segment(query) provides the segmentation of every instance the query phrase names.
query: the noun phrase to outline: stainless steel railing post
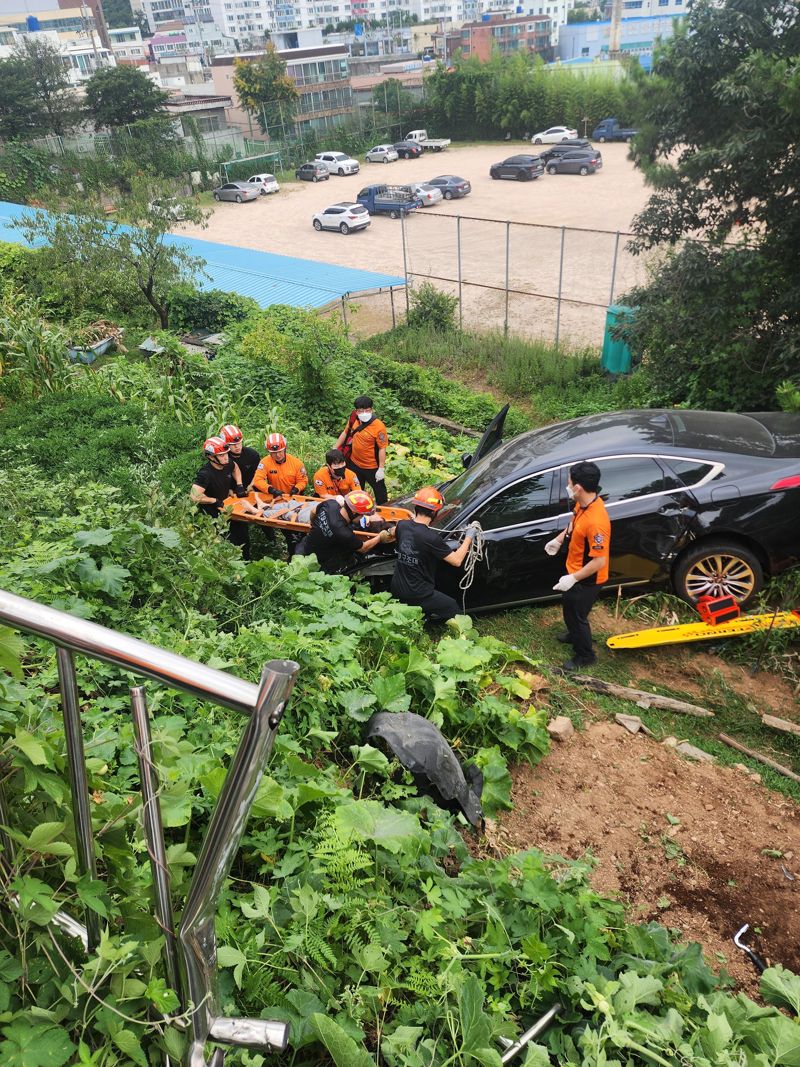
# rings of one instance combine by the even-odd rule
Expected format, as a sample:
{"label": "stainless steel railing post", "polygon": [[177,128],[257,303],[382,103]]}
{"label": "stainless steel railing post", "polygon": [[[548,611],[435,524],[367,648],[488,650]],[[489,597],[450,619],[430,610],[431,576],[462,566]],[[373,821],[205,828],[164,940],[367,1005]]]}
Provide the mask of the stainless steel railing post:
{"label": "stainless steel railing post", "polygon": [[151,868],[156,919],[164,934],[165,940],[164,960],[168,984],[177,993],[182,1006],[183,1001],[178,949],[171,903],[171,885],[158,792],[159,786],[157,773],[152,756],[152,739],[144,685],[131,687],[130,694],[134,733],[134,738],[140,773],[140,783],[143,805],[143,827]]}
{"label": "stainless steel railing post", "polygon": [[[74,665],[71,653],[65,648],[57,647],[56,651],[62,704],[68,772],[71,792],[78,868],[82,875],[88,874],[92,879],[98,879],[94,850],[94,837],[92,828],[82,728]],[[86,907],[85,918],[89,950],[93,951],[99,945],[101,928],[99,914]]]}
{"label": "stainless steel railing post", "polygon": [[219,1017],[215,921],[221,891],[240,843],[247,819],[271,751],[280,722],[299,667],[292,661],[281,660],[268,662],[263,671],[256,702],[233,759],[211,820],[189,891],[180,927],[179,938],[186,975],[186,990],[193,1009],[191,1022],[192,1042],[189,1058],[190,1067],[206,1067],[205,1045],[208,1038],[256,1046],[284,1049],[288,1041],[288,1026],[279,1022],[251,1019],[232,1020]]}

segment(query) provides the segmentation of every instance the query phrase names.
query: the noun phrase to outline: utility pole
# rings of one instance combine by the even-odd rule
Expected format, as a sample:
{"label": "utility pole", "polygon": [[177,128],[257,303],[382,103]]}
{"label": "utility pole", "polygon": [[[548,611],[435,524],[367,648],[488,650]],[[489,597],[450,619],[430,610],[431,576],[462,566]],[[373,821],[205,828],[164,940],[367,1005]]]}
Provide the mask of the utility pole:
{"label": "utility pole", "polygon": [[620,55],[620,46],[622,7],[623,0],[612,0],[611,23],[610,23],[608,55],[610,60],[618,60]]}

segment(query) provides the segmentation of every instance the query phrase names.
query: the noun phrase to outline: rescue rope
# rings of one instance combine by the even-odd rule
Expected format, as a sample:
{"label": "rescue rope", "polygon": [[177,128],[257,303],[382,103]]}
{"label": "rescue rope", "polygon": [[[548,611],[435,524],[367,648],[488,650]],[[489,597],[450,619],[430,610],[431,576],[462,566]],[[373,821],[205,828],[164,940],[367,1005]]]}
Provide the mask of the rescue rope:
{"label": "rescue rope", "polygon": [[462,595],[462,613],[467,614],[465,604],[467,592],[474,582],[476,568],[478,564],[485,561],[488,568],[488,544],[485,540],[483,530],[478,522],[472,522],[469,527],[459,529],[453,532],[461,536],[462,542],[470,528],[474,535],[463,564],[463,574],[458,584]]}

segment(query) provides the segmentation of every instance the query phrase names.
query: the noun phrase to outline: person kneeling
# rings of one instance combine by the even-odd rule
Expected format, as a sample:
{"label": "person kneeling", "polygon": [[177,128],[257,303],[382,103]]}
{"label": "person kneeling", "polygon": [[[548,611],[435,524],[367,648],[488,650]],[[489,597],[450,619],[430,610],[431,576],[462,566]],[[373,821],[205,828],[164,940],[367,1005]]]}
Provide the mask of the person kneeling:
{"label": "person kneeling", "polygon": [[324,499],[317,507],[309,532],[295,548],[295,555],[316,555],[321,569],[327,573],[333,573],[353,553],[363,554],[372,550],[380,543],[386,543],[393,539],[393,531],[384,529],[366,540],[359,539],[352,526],[353,520],[361,515],[368,515],[375,507],[369,494],[359,490],[342,497]]}
{"label": "person kneeling", "polygon": [[447,621],[462,611],[454,598],[436,589],[434,580],[437,563],[441,561],[457,568],[462,565],[476,534],[469,527],[465,539],[457,549],[452,550],[441,531],[430,529],[431,523],[444,504],[443,496],[433,486],[418,490],[413,499],[415,518],[398,522],[395,530],[397,561],[391,585],[391,593],[402,602],[422,608],[427,620],[436,619]]}

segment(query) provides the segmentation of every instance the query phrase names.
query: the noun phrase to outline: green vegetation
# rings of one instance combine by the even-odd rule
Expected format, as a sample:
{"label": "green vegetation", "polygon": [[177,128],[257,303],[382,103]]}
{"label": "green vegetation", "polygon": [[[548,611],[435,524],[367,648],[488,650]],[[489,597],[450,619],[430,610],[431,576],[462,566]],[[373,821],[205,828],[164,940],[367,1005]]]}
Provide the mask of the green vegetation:
{"label": "green vegetation", "polygon": [[661,247],[666,252],[648,285],[628,293],[625,301],[639,307],[633,323],[624,333],[669,402],[685,402],[692,406],[758,410],[775,406],[775,391],[784,380],[800,381],[800,297],[796,283],[796,249],[800,241],[800,171],[794,145],[800,110],[800,32],[795,5],[787,0],[739,0],[720,4],[702,0],[692,5],[677,32],[657,54],[652,77],[636,75],[634,159],[656,191],[635,221],[634,251]]}
{"label": "green vegetation", "polygon": [[293,119],[293,107],[299,96],[294,80],[287,74],[285,61],[281,58],[273,44],[269,43],[262,58],[255,61],[239,60],[235,62],[234,87],[240,103],[256,120],[264,133],[268,132],[269,122],[267,111],[273,116],[273,121],[291,126]]}
{"label": "green vegetation", "polygon": [[588,119],[588,132],[602,119],[613,114],[625,123],[630,112],[627,84],[616,81],[601,73],[576,77],[572,72],[547,69],[540,58],[522,52],[509,59],[496,55],[486,64],[473,57],[464,59],[457,52],[453,71],[441,67],[426,79],[426,103],[430,116],[427,127],[432,133],[467,140],[496,138],[502,133],[509,132],[515,137],[545,129],[556,122],[570,125],[583,135],[584,119]]}
{"label": "green vegetation", "polygon": [[147,75],[137,67],[120,65],[115,67],[99,68],[86,83],[85,96],[88,111],[95,124],[95,129],[112,128],[149,119],[163,114],[163,106],[169,94],[158,89]]}

